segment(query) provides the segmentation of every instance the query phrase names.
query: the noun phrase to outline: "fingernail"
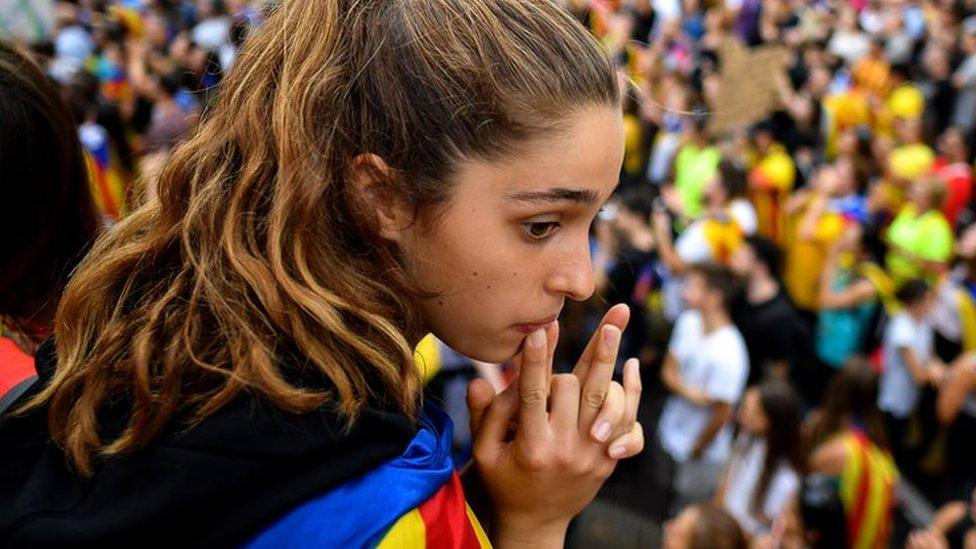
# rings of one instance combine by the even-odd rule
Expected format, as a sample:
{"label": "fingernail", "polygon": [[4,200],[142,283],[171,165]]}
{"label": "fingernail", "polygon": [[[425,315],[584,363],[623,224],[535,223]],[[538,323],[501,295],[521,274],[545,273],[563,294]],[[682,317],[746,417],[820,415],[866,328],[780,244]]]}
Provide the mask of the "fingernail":
{"label": "fingernail", "polygon": [[536,349],[541,349],[545,347],[546,341],[546,337],[544,332],[541,328],[529,334],[526,340],[526,343],[529,348]]}
{"label": "fingernail", "polygon": [[594,436],[598,441],[603,442],[607,441],[609,437],[611,429],[609,422],[603,421],[597,427],[594,432]]}
{"label": "fingernail", "polygon": [[620,445],[621,446],[616,446],[610,449],[609,454],[611,458],[615,459],[619,459],[623,458],[626,454],[627,450],[626,446]]}
{"label": "fingernail", "polygon": [[612,326],[608,326],[604,328],[603,336],[603,340],[605,344],[610,345],[614,345],[617,343],[620,334],[617,328]]}

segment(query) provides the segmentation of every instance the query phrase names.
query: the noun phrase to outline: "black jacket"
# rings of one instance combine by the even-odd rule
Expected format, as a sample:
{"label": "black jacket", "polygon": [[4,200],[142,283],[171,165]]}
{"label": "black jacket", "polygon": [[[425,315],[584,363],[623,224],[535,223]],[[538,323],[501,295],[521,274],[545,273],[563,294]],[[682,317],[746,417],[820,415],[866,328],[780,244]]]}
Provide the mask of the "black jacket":
{"label": "black jacket", "polygon": [[[49,439],[44,412],[0,419],[0,547],[93,546],[128,544],[135,546],[224,546],[244,543],[300,504],[400,454],[414,436],[415,428],[404,415],[368,408],[350,432],[343,434],[341,417],[330,407],[299,415],[287,413],[250,397],[242,397],[189,430],[176,425],[142,450],[101,461],[94,476],[85,480],[71,471],[62,452]],[[50,379],[56,361],[50,341],[40,349],[36,358],[40,381],[25,397],[29,397]]]}

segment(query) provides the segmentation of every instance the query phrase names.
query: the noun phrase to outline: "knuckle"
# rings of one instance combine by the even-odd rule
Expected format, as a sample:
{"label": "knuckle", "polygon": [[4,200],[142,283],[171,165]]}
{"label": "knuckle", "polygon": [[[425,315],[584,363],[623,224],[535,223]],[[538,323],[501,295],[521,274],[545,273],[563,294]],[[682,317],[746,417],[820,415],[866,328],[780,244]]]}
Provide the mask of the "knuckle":
{"label": "knuckle", "polygon": [[472,449],[472,456],[475,462],[480,464],[487,463],[490,458],[489,453],[483,444],[475,443]]}
{"label": "knuckle", "polygon": [[535,448],[531,448],[526,450],[520,457],[521,464],[526,469],[530,471],[540,471],[546,467],[548,459],[545,453],[539,449]]}
{"label": "knuckle", "polygon": [[546,400],[546,395],[544,390],[540,388],[528,388],[521,391],[519,396],[521,405],[528,407],[537,407],[545,404]]}
{"label": "knuckle", "polygon": [[571,470],[578,466],[579,462],[570,452],[560,451],[554,457],[554,461],[563,469],[569,469]]}
{"label": "knuckle", "polygon": [[599,391],[591,390],[583,391],[582,399],[585,404],[591,408],[596,409],[602,408],[603,405],[606,399],[606,395]]}

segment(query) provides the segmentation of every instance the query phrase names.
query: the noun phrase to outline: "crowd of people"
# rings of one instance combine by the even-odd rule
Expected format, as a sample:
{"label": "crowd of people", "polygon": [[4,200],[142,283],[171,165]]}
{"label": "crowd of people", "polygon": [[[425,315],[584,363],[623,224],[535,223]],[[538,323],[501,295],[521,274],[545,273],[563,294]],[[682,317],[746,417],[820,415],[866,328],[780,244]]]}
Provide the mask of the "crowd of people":
{"label": "crowd of people", "polygon": [[[787,2],[764,0],[720,3],[661,0],[652,2],[601,1],[569,3],[615,56],[621,81],[626,83],[626,152],[618,195],[597,222],[593,237],[595,262],[607,300],[627,300],[637,317],[627,349],[643,359],[646,379],[659,380],[668,391],[651,449],[664,498],[660,518],[676,517],[673,530],[680,531],[705,504],[726,510],[749,537],[772,546],[881,547],[892,541],[902,482],[917,486],[933,504],[957,509],[953,520],[919,528],[906,542],[915,547],[973,544],[968,506],[976,478],[973,424],[976,413],[976,199],[971,152],[976,144],[976,87],[970,73],[976,54],[976,6],[966,2],[941,1]],[[772,101],[750,121],[722,112],[724,85],[749,86],[751,72],[758,87],[765,74],[776,83]],[[723,66],[735,48],[782,51],[783,66]]]}
{"label": "crowd of people", "polygon": [[[915,549],[976,545],[969,504],[976,484],[976,197],[972,151],[976,151],[976,4],[965,0],[726,0],[569,0],[561,2],[596,35],[615,61],[623,96],[625,151],[618,190],[599,214],[590,235],[597,296],[563,314],[564,343],[555,354],[566,370],[609,303],[629,303],[632,317],[621,343],[621,358],[640,357],[645,386],[659,384],[668,392],[656,425],[646,425],[647,437],[667,547],[782,547],[882,547],[892,539],[901,482],[912,482],[941,511],[906,539]],[[48,40],[25,45],[71,107],[101,224],[111,225],[156,196],[156,181],[171,151],[203,118],[249,33],[261,25],[273,3],[241,0],[59,0]],[[776,97],[756,119],[723,124],[723,82],[749,83],[722,69],[731,46],[753,49],[780,47],[784,65],[746,68],[773,75]],[[464,379],[481,373],[500,389],[512,373],[492,364],[468,362],[445,346],[427,341],[426,352],[440,355],[430,392],[443,395],[454,417],[464,417]],[[19,325],[12,335],[48,331],[49,327]],[[457,430],[454,442],[466,445],[467,429]]]}

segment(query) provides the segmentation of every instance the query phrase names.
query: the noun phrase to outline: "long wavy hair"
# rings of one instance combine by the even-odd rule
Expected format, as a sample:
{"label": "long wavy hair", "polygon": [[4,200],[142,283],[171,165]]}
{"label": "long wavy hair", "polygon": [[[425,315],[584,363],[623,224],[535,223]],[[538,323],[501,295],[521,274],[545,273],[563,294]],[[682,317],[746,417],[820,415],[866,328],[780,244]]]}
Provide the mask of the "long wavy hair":
{"label": "long wavy hair", "polygon": [[[420,392],[410,349],[424,330],[417,303],[424,290],[415,286],[395,246],[380,237],[375,208],[348,183],[350,163],[361,154],[378,155],[390,168],[381,181],[386,191],[414,209],[421,223],[450,199],[452,175],[463,158],[497,159],[525,140],[557,131],[574,111],[597,104],[620,108],[618,86],[612,65],[596,41],[571,16],[547,0],[284,0],[242,49],[213,106],[190,140],[177,148],[160,175],[158,200],[140,207],[99,241],[69,284],[57,316],[56,338],[58,362],[53,380],[28,406],[48,406],[49,432],[81,474],[92,474],[99,458],[143,447],[173,421],[198,423],[247,391],[295,414],[334,404],[351,425],[366,403],[384,405],[415,418]],[[121,431],[108,433],[100,420],[107,407],[119,401],[132,408]]]}

